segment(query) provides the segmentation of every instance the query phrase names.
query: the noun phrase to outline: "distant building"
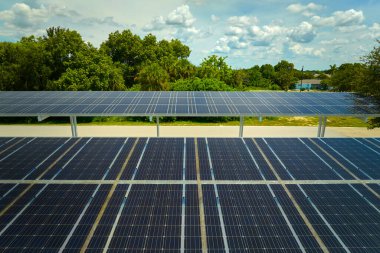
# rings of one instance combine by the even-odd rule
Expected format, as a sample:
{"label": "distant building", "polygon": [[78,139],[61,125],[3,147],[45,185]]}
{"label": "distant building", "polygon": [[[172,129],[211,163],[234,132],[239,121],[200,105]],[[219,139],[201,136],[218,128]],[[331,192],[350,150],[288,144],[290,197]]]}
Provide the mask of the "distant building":
{"label": "distant building", "polygon": [[303,80],[302,81],[302,86],[301,84],[301,80],[296,83],[295,85],[295,89],[298,90],[303,89],[307,90],[316,89],[321,89],[321,80],[317,79],[305,79]]}

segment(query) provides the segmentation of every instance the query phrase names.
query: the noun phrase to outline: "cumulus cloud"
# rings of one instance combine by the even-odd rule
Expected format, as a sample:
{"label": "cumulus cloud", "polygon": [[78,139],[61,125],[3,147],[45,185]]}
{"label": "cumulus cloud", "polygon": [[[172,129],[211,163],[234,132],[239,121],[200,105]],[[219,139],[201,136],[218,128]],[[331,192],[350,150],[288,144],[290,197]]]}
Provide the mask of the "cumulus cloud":
{"label": "cumulus cloud", "polygon": [[258,23],[258,19],[257,17],[249,16],[231,16],[233,17],[229,17],[227,21],[231,26],[238,27],[245,27],[257,24]]}
{"label": "cumulus cloud", "polygon": [[146,31],[157,31],[162,30],[166,27],[166,23],[165,19],[161,16],[157,17],[155,17],[151,22],[143,27],[143,30]]}
{"label": "cumulus cloud", "polygon": [[312,2],[306,5],[298,4],[292,4],[287,7],[287,10],[293,13],[300,13],[305,16],[310,16],[314,15],[314,12],[323,9],[323,6],[315,4],[315,3]]}
{"label": "cumulus cloud", "polygon": [[348,39],[340,38],[333,38],[335,39],[327,40],[322,40],[320,43],[323,45],[339,45],[348,44],[350,41]]}
{"label": "cumulus cloud", "polygon": [[291,29],[289,33],[289,37],[295,42],[302,43],[308,43],[312,41],[316,36],[316,33],[314,29],[312,24],[309,23],[304,21],[297,27]]}
{"label": "cumulus cloud", "polygon": [[0,20],[4,21],[7,26],[18,28],[30,28],[39,24],[43,23],[47,21],[50,15],[50,11],[43,6],[40,8],[32,8],[28,5],[23,3],[15,3],[9,10],[5,10],[0,12]]}
{"label": "cumulus cloud", "polygon": [[226,32],[225,33],[226,35],[233,36],[241,36],[247,34],[247,30],[241,27],[231,26],[229,27],[228,27]]}
{"label": "cumulus cloud", "polygon": [[193,28],[193,25],[196,20],[191,13],[188,5],[183,5],[169,13],[167,17],[160,16],[156,17],[148,24],[143,27],[144,32],[145,31],[159,31],[165,29],[169,26],[176,27],[180,29],[189,28]]}
{"label": "cumulus cloud", "polygon": [[274,40],[282,35],[287,31],[284,27],[276,25],[266,25],[262,27],[256,26],[252,26],[250,27],[248,32],[249,32],[250,39],[253,41],[253,45],[260,46],[269,46]]}
{"label": "cumulus cloud", "polygon": [[305,55],[312,56],[321,57],[326,50],[323,48],[315,49],[317,48],[307,47],[303,47],[303,46],[299,44],[295,44],[289,47],[290,51],[291,51],[297,55]]}
{"label": "cumulus cloud", "polygon": [[217,40],[215,48],[212,51],[211,49],[211,53],[217,53],[226,54],[230,52],[231,50],[231,49],[228,45],[228,38],[224,37],[223,37],[218,40]]}
{"label": "cumulus cloud", "polygon": [[334,26],[338,27],[351,26],[356,26],[362,24],[365,18],[363,12],[360,10],[349,9],[351,10],[343,11],[337,11],[332,14],[332,16],[328,17],[313,16],[311,19],[314,25],[319,26]]}
{"label": "cumulus cloud", "polygon": [[207,37],[209,33],[203,32],[195,27],[194,24],[196,20],[193,16],[188,5],[182,5],[169,13],[167,17],[159,16],[155,18],[148,24],[143,27],[142,30],[147,32],[154,31],[160,31],[164,30],[176,38],[186,42],[191,40],[195,38]]}
{"label": "cumulus cloud", "polygon": [[185,27],[189,27],[193,25],[195,21],[195,19],[190,11],[189,6],[187,5],[182,5],[170,13],[169,14],[166,20],[166,24],[171,25],[173,25]]}
{"label": "cumulus cloud", "polygon": [[239,36],[231,36],[233,37],[229,37],[228,40],[227,44],[229,48],[234,49],[244,49],[248,47],[248,43],[243,40],[244,39],[237,37]]}

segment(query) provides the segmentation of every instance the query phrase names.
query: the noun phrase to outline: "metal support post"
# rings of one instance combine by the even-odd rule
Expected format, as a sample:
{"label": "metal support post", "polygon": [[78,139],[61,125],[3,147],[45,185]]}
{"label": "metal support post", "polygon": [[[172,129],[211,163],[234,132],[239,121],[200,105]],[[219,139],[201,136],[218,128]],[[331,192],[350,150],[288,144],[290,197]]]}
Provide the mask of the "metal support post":
{"label": "metal support post", "polygon": [[321,135],[322,120],[322,117],[319,117],[318,131],[317,136],[318,137],[322,136]]}
{"label": "metal support post", "polygon": [[160,137],[160,131],[159,118],[160,117],[156,116],[157,128],[157,137]]}
{"label": "metal support post", "polygon": [[243,133],[244,123],[244,116],[240,116],[240,121],[239,136],[240,138],[243,137]]}
{"label": "metal support post", "polygon": [[78,137],[77,130],[77,121],[76,116],[70,116],[70,120],[71,126],[72,137]]}
{"label": "metal support post", "polygon": [[326,115],[323,119],[323,125],[321,133],[321,137],[324,137],[325,135],[325,131],[327,123],[327,119]]}

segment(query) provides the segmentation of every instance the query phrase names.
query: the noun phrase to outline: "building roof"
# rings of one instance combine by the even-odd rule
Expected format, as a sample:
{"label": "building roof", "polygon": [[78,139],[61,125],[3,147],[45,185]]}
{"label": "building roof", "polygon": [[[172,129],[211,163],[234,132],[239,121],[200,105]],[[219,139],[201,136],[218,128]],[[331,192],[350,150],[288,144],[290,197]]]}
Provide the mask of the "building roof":
{"label": "building roof", "polygon": [[[302,83],[305,84],[317,84],[317,85],[321,84],[321,80],[317,79],[304,79],[303,81],[302,79]],[[301,81],[300,79],[296,84],[301,84]]]}

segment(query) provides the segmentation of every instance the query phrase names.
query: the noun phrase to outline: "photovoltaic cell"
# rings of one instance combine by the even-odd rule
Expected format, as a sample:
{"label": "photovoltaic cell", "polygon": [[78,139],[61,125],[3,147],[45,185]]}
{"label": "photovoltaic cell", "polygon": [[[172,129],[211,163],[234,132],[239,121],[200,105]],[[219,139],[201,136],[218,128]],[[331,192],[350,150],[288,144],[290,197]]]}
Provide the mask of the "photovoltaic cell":
{"label": "photovoltaic cell", "polygon": [[380,179],[380,172],[379,168],[380,160],[380,155],[362,144],[352,139],[335,138],[333,139],[329,139],[317,140],[319,144],[331,153],[334,154],[334,157],[341,162],[357,176],[362,179]]}
{"label": "photovoltaic cell", "polygon": [[317,179],[324,180],[337,180],[341,179],[337,173],[334,168],[330,167],[323,162],[320,157],[319,157],[309,149],[308,150],[308,145],[304,145],[301,141],[297,139],[283,138],[269,138],[265,140],[293,176],[296,180],[313,180]]}
{"label": "photovoltaic cell", "polygon": [[[44,194],[38,194],[27,204],[26,209],[18,210],[18,214],[14,213],[14,221],[5,231],[3,227],[0,243],[0,247],[6,251],[19,251],[27,248],[33,251],[39,250],[52,251],[56,251],[61,246],[82,209],[90,198],[92,192],[96,186],[92,185],[51,185],[42,190]],[[70,205],[65,204],[69,201]]]}
{"label": "photovoltaic cell", "polygon": [[258,170],[253,162],[248,152],[241,139],[211,138],[213,139],[209,139],[208,143],[210,150],[215,177],[216,180],[258,180],[262,179]]}
{"label": "photovoltaic cell", "polygon": [[[377,139],[347,139],[269,138],[263,139],[219,138],[0,138],[0,252],[58,252],[79,252],[89,242],[86,252],[97,252],[105,250],[109,252],[158,252],[202,252],[204,245],[202,239],[206,240],[207,248],[209,252],[280,252],[321,252],[321,247],[312,231],[312,227],[330,252],[378,252],[380,248],[380,214],[379,185],[370,178],[376,174]],[[245,102],[243,95],[218,92],[211,99],[209,94],[203,97],[217,102],[212,110],[216,109],[219,104],[238,98]],[[109,101],[120,102],[117,94],[105,93],[99,99],[90,94],[87,99],[96,99],[101,104]],[[270,94],[249,94],[260,99],[267,97],[278,103],[285,103],[286,99],[276,93]],[[183,94],[191,96],[197,93],[171,93],[170,100],[181,98],[181,104],[188,100]],[[149,98],[149,94],[127,93],[137,99]],[[370,183],[365,184],[346,172],[347,169]],[[75,93],[57,99],[83,99]],[[132,181],[114,181],[122,171],[121,178]],[[330,179],[341,180],[339,184],[327,183]],[[272,170],[276,172],[285,181],[277,180]],[[197,158],[201,180],[197,181]],[[316,180],[313,184],[305,184],[304,179]],[[48,181],[32,180],[40,177]],[[236,110],[232,105],[229,110]]]}
{"label": "photovoltaic cell", "polygon": [[328,92],[308,93],[262,92],[258,93],[250,92],[163,92],[123,92],[119,91],[111,92],[100,91],[82,92],[72,92],[47,91],[43,92],[0,92],[0,116],[34,116],[44,114],[55,116],[80,115],[127,115],[134,116],[157,115],[175,116],[179,115],[186,116],[215,116],[264,115],[362,115],[379,115],[379,107],[377,102],[370,98],[366,98],[352,93],[332,93]]}
{"label": "photovoltaic cell", "polygon": [[137,252],[144,248],[147,251],[163,251],[168,252],[179,251],[180,245],[181,217],[181,196],[182,194],[181,185],[134,185],[127,199],[128,202],[124,208],[109,247],[109,252],[118,252],[121,250],[125,250],[129,252]]}
{"label": "photovoltaic cell", "polygon": [[183,158],[183,154],[184,140],[177,138],[154,138],[149,141],[144,154],[144,158],[141,162],[139,170],[137,173],[136,179],[141,180],[178,180],[182,179]]}
{"label": "photovoltaic cell", "polygon": [[[335,250],[347,248],[352,252],[378,252],[380,247],[380,213],[368,203],[365,199],[355,192],[347,185],[304,185],[300,186],[318,209],[321,214],[317,215],[311,204],[304,195],[300,192],[300,188],[294,185],[290,185],[291,191],[304,210],[322,238],[331,250]],[[327,223],[331,226],[342,241],[344,245],[336,241],[336,236],[331,235],[326,227],[326,223],[319,219],[321,215],[327,220]]]}

